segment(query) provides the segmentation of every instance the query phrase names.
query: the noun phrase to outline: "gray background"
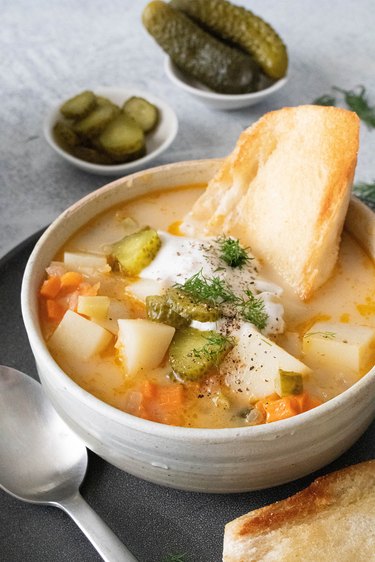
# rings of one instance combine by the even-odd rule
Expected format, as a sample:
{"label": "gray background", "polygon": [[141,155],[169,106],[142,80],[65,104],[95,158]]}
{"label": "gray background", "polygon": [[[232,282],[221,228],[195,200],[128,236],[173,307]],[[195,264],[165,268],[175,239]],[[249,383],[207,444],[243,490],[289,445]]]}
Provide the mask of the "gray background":
{"label": "gray background", "polygon": [[[286,87],[272,98],[256,106],[235,112],[222,112],[209,109],[169,82],[163,71],[163,53],[141,26],[140,17],[145,0],[0,0],[1,16],[0,39],[0,90],[0,256],[26,237],[51,221],[70,204],[111,179],[88,174],[72,167],[52,151],[43,138],[42,122],[50,106],[84,89],[99,86],[135,86],[153,93],[169,102],[178,114],[180,129],[174,145],[150,166],[187,159],[224,156],[231,150],[240,132],[267,111],[287,105],[307,103],[336,85],[348,89],[363,83],[368,89],[370,100],[375,105],[375,0],[331,0],[327,2],[312,0],[241,0],[243,4],[272,23],[287,44],[290,58],[289,82]],[[360,153],[356,179],[369,180],[375,177],[375,164],[373,157],[375,146],[375,134],[362,125]]]}

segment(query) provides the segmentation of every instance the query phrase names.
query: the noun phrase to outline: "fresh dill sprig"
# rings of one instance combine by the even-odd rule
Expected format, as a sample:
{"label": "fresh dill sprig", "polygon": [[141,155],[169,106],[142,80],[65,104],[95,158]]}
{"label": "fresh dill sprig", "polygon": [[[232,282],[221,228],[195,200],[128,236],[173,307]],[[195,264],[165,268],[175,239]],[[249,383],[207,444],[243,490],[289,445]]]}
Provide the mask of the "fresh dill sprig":
{"label": "fresh dill sprig", "polygon": [[211,336],[205,336],[207,343],[204,344],[204,346],[198,349],[193,349],[193,353],[194,357],[203,358],[210,360],[214,358],[219,362],[220,362],[223,353],[225,353],[231,349],[235,344],[235,338],[231,336],[225,336],[217,332],[212,332]]}
{"label": "fresh dill sprig", "polygon": [[183,553],[179,554],[169,554],[165,557],[163,558],[162,562],[185,562],[185,559],[186,553]]}
{"label": "fresh dill sprig", "polygon": [[179,284],[177,283],[173,286],[189,294],[190,296],[199,301],[205,301],[216,304],[235,302],[237,298],[231,289],[224,280],[217,276],[210,278],[205,277],[202,272],[201,270],[186,280],[184,284]]}
{"label": "fresh dill sprig", "polygon": [[265,310],[264,302],[259,296],[258,298],[253,295],[251,291],[247,290],[245,292],[248,298],[247,300],[242,300],[239,306],[241,312],[241,316],[246,320],[250,322],[256,326],[260,330],[264,329],[267,323],[269,317]]}
{"label": "fresh dill sprig", "polygon": [[345,102],[350,109],[356,113],[364,123],[366,123],[369,128],[375,128],[375,106],[370,106],[367,98],[366,97],[366,90],[364,86],[359,86],[355,89],[351,90],[347,90],[336,87],[333,87],[334,90],[338,91],[344,95]]}
{"label": "fresh dill sprig", "polygon": [[314,332],[309,332],[303,335],[304,338],[310,337],[315,335],[319,335],[323,337],[325,339],[333,339],[337,336],[336,335],[334,332],[326,331],[318,331]]}
{"label": "fresh dill sprig", "polygon": [[219,305],[230,304],[234,314],[251,323],[261,330],[266,326],[268,319],[268,315],[265,311],[264,306],[264,301],[259,297],[255,297],[250,290],[245,290],[246,298],[241,297],[236,295],[226,281],[218,277],[207,278],[203,274],[201,269],[200,271],[185,281],[185,284],[176,284],[173,286],[187,293],[197,301],[204,301],[212,304]]}
{"label": "fresh dill sprig", "polygon": [[[371,106],[366,96],[366,90],[364,86],[358,86],[351,90],[347,90],[334,86],[333,85],[332,89],[343,94],[345,102],[349,109],[355,112],[359,117],[370,129],[375,128],[375,106]],[[336,99],[333,95],[325,94],[315,99],[312,103],[315,105],[328,106],[336,106]]]}
{"label": "fresh dill sprig", "polygon": [[325,94],[315,99],[312,103],[313,105],[328,106],[335,106],[336,104],[336,98],[331,95],[327,94]]}
{"label": "fresh dill sprig", "polygon": [[224,236],[222,236],[216,239],[219,246],[220,254],[220,258],[231,267],[235,268],[236,266],[240,269],[247,263],[252,259],[248,254],[246,248],[242,247],[238,239],[236,239]]}
{"label": "fresh dill sprig", "polygon": [[360,182],[356,183],[353,187],[353,193],[363,199],[370,202],[375,205],[375,181],[374,179],[372,183]]}

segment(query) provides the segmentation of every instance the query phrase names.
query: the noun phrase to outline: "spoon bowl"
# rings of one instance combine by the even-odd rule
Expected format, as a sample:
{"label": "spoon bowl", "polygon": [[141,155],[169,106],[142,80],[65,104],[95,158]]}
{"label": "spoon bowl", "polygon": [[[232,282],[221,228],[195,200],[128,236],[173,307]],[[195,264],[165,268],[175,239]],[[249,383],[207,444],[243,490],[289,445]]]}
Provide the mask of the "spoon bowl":
{"label": "spoon bowl", "polygon": [[0,487],[17,498],[32,503],[47,504],[59,507],[71,516],[92,543],[104,560],[110,562],[135,562],[137,561],[116,536],[82,498],[78,491],[86,472],[87,464],[87,449],[55,411],[38,382],[11,367],[0,366]]}
{"label": "spoon bowl", "polygon": [[0,434],[0,484],[7,492],[20,499],[34,503],[47,503],[68,497],[78,489],[85,475],[87,466],[87,449],[57,414],[51,404],[45,397],[38,382],[14,369],[2,366],[0,370],[0,414],[2,430]]}

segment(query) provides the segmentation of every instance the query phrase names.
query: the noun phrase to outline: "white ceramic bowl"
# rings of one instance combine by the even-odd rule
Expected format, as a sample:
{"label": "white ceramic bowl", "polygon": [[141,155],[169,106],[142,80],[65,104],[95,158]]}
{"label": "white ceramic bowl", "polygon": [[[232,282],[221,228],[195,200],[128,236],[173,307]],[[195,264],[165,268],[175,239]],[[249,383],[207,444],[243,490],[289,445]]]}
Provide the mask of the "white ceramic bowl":
{"label": "white ceramic bowl", "polygon": [[152,161],[169,147],[175,138],[178,130],[178,121],[175,113],[170,106],[163,101],[150,93],[134,88],[124,88],[98,87],[93,90],[95,94],[106,97],[115,103],[121,106],[127,99],[133,96],[143,97],[158,107],[160,115],[160,120],[155,130],[146,135],[146,142],[147,154],[143,157],[128,163],[109,165],[103,165],[91,163],[77,158],[68,153],[59,146],[53,136],[53,127],[57,121],[61,116],[59,109],[65,100],[63,100],[52,109],[49,112],[45,120],[43,129],[46,140],[53,150],[68,162],[79,168],[88,172],[100,175],[117,176],[122,176],[131,171],[142,168],[146,164]]}
{"label": "white ceramic bowl", "polygon": [[204,104],[214,109],[227,110],[234,110],[254,105],[262,101],[280,90],[287,82],[288,78],[285,77],[271,84],[264,84],[264,88],[258,91],[250,93],[234,95],[225,94],[214,92],[195,80],[188,77],[181,72],[172,61],[169,56],[164,59],[164,70],[170,80],[177,86],[191,95]]}
{"label": "white ceramic bowl", "polygon": [[[352,445],[370,424],[375,414],[375,368],[342,394],[315,409],[288,419],[261,426],[223,429],[195,429],[169,426],[138,418],[109,406],[84,390],[63,372],[51,356],[43,339],[38,318],[38,291],[44,275],[44,270],[59,249],[74,232],[99,213],[115,205],[145,193],[195,183],[207,182],[218,168],[219,160],[204,160],[168,165],[134,174],[116,181],[90,194],[62,214],[47,230],[36,245],[25,270],[22,292],[22,308],[24,320],[42,384],[58,413],[92,450],[111,463],[132,474],[157,483],[181,489],[208,492],[238,492],[274,486],[300,477],[315,470],[332,461]],[[359,237],[363,237],[371,222],[374,227],[374,215],[362,204],[356,202],[354,212],[363,227],[363,232],[358,231]]]}

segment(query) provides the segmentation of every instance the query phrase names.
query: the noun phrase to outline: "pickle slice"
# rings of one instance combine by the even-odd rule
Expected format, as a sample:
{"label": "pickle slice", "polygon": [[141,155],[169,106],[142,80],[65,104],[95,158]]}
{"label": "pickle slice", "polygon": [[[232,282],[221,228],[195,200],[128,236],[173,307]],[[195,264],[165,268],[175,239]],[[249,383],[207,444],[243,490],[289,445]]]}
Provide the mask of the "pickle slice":
{"label": "pickle slice", "polygon": [[218,366],[224,357],[230,350],[233,346],[233,342],[219,333],[214,331],[202,331],[188,327],[176,331],[169,350],[169,359],[173,372],[178,379],[182,381],[194,381],[206,375],[209,371]]}
{"label": "pickle slice", "polygon": [[85,117],[74,124],[74,129],[77,133],[86,138],[91,139],[100,134],[108,124],[116,115],[116,111],[115,107],[109,104],[103,104],[92,111]]}
{"label": "pickle slice", "polygon": [[92,91],[85,91],[67,100],[61,107],[60,111],[64,117],[68,118],[77,119],[82,119],[95,107],[96,103],[96,97]]}
{"label": "pickle slice", "polygon": [[259,80],[259,68],[248,54],[225,44],[206,32],[188,17],[168,4],[159,0],[154,0],[145,7],[142,16],[143,24],[156,41],[182,71],[215,91],[230,94],[240,94],[255,91]]}
{"label": "pickle slice", "polygon": [[122,108],[124,112],[135,120],[146,134],[151,131],[156,127],[159,119],[159,111],[157,107],[149,102],[143,98],[139,97],[132,97],[125,102]]}
{"label": "pickle slice", "polygon": [[243,7],[232,4],[226,0],[172,0],[170,5],[181,11],[218,37],[231,43],[249,53],[260,66],[265,74],[274,79],[282,78],[286,74],[288,65],[288,57],[286,48],[280,37],[272,27],[262,19]]}
{"label": "pickle slice", "polygon": [[118,106],[113,102],[109,99],[103,96],[96,96],[96,103],[98,107],[101,107],[105,105],[109,105],[118,110],[120,110],[119,106]]}
{"label": "pickle slice", "polygon": [[187,316],[194,320],[202,322],[213,322],[219,319],[220,315],[220,310],[212,305],[205,302],[195,300],[185,292],[178,289],[169,289],[166,294],[166,300],[168,305],[177,313],[183,316]]}
{"label": "pickle slice", "polygon": [[191,321],[191,318],[187,316],[183,316],[173,310],[167,303],[165,295],[160,296],[156,295],[146,297],[146,309],[147,317],[151,320],[169,325],[175,327],[176,329],[185,327],[189,325]]}
{"label": "pickle slice", "polygon": [[114,118],[105,128],[103,132],[99,135],[98,141],[101,147],[115,160],[125,162],[138,158],[146,152],[144,133],[141,128],[134,119],[123,113],[121,113]]}
{"label": "pickle slice", "polygon": [[161,245],[161,241],[157,232],[149,227],[145,228],[125,237],[112,246],[112,255],[118,262],[123,272],[129,276],[137,276],[143,268],[150,264],[155,257],[159,250]]}
{"label": "pickle slice", "polygon": [[96,164],[105,165],[109,165],[114,164],[110,158],[107,154],[101,152],[94,148],[90,147],[83,146],[79,146],[71,147],[70,152],[75,157],[88,162]]}
{"label": "pickle slice", "polygon": [[275,389],[278,395],[282,397],[292,394],[299,394],[303,392],[303,378],[300,373],[289,371],[285,371],[279,368],[279,374],[275,381]]}
{"label": "pickle slice", "polygon": [[53,126],[53,132],[56,142],[64,149],[68,149],[75,146],[79,144],[79,139],[77,135],[71,126],[67,123],[59,121]]}

